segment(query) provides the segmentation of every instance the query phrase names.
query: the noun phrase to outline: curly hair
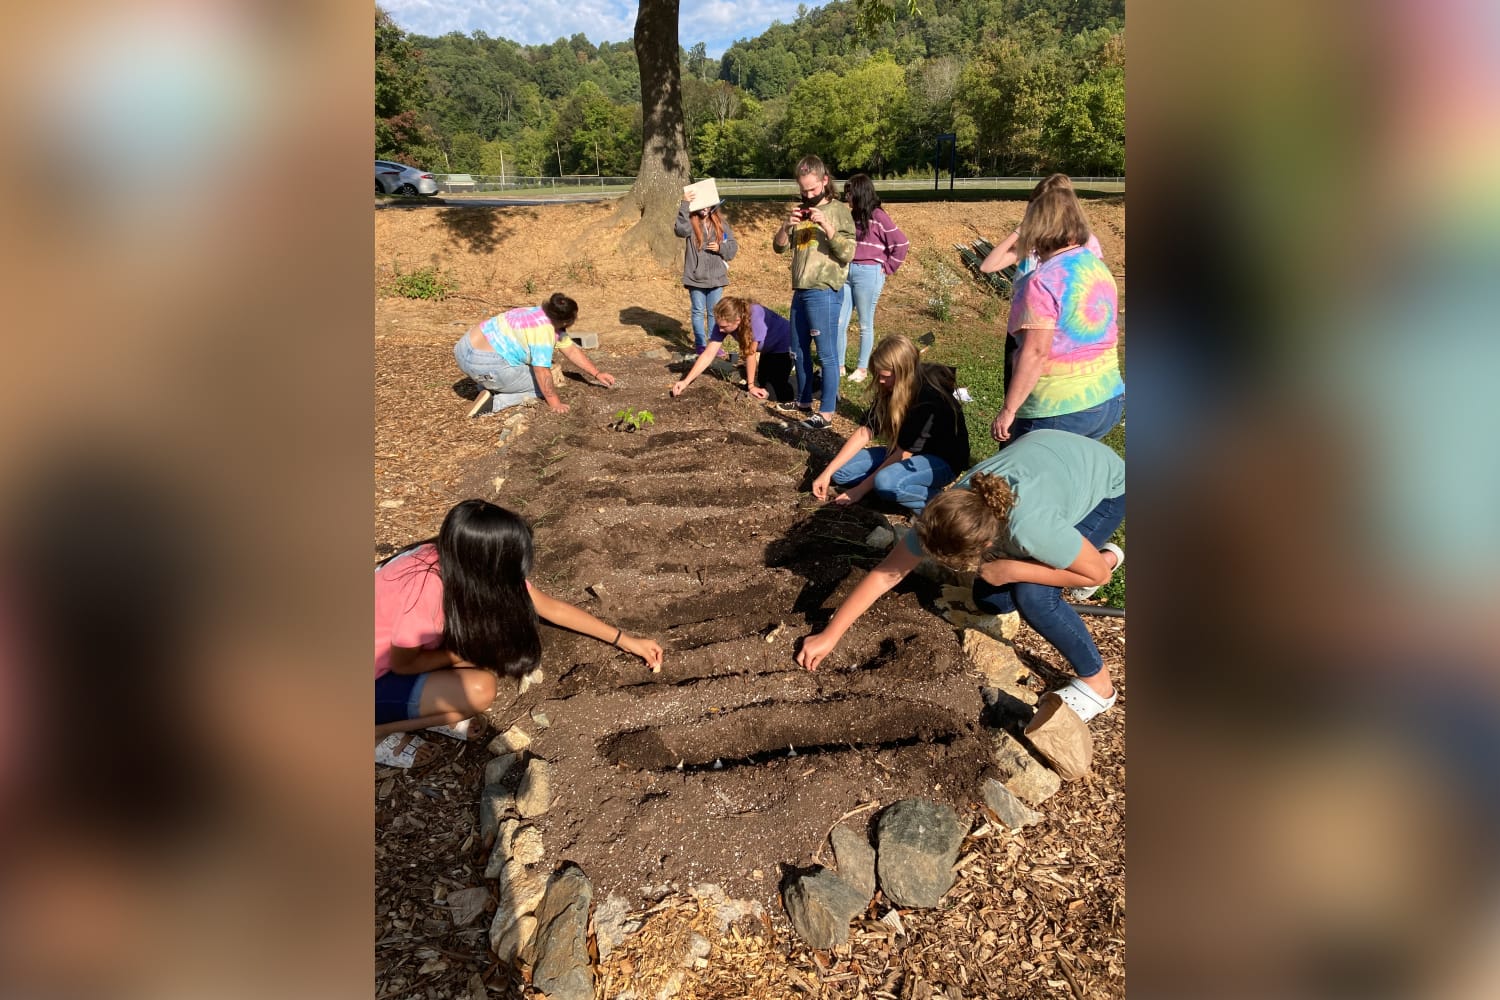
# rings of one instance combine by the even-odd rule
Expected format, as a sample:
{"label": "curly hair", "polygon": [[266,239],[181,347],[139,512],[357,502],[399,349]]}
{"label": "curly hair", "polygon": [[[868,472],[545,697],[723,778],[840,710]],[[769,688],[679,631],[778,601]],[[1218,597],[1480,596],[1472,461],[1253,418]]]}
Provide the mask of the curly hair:
{"label": "curly hair", "polygon": [[966,487],[947,490],[929,503],[916,522],[915,529],[924,549],[937,560],[958,569],[973,569],[992,551],[1001,532],[1007,527],[1016,498],[1009,484],[1001,477],[981,473],[973,476]]}
{"label": "curly hair", "polygon": [[737,324],[734,334],[741,348],[742,358],[748,358],[755,354],[757,349],[751,327],[751,312],[754,302],[746,297],[733,296],[723,296],[715,306],[713,312],[714,318],[721,326],[727,322],[733,322]]}

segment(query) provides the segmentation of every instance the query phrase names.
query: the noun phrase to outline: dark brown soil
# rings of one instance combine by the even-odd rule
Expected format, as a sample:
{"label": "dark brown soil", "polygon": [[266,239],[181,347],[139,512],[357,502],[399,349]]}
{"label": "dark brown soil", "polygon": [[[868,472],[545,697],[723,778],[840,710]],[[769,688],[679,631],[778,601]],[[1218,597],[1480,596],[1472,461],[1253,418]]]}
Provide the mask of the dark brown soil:
{"label": "dark brown soil", "polygon": [[[631,631],[656,637],[668,652],[660,674],[602,642],[549,629],[545,639],[545,682],[492,717],[502,730],[516,720],[534,736],[532,752],[553,762],[556,800],[540,824],[550,856],[578,861],[603,891],[643,899],[649,886],[716,882],[732,893],[773,903],[777,865],[809,856],[840,816],[860,805],[922,793],[964,805],[976,797],[986,755],[979,733],[979,684],[962,659],[951,627],[922,604],[915,581],[883,600],[853,628],[827,666],[813,674],[794,663],[796,642],[824,623],[846,592],[882,554],[863,541],[885,518],[867,510],[809,506],[797,489],[839,443],[831,432],[805,432],[728,383],[709,376],[676,403],[662,399],[663,362],[636,358],[600,358],[621,380],[616,390],[569,385],[570,413],[560,420],[538,405],[527,412],[525,432],[500,452],[493,468],[476,468],[468,485],[536,518],[538,587]],[[607,429],[615,410],[651,408],[656,422],[634,435]],[[538,706],[551,723],[540,731],[529,715]],[[503,462],[506,478],[498,492],[491,481]]]}

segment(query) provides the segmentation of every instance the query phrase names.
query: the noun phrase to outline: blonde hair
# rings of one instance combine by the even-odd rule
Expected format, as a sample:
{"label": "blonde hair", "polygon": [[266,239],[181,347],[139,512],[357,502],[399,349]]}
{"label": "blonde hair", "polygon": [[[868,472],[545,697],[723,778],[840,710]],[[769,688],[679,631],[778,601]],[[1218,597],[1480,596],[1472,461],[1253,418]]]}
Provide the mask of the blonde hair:
{"label": "blonde hair", "polygon": [[716,321],[721,325],[728,321],[737,322],[737,328],[734,334],[740,346],[743,359],[754,355],[757,350],[751,326],[751,310],[754,303],[748,298],[733,296],[723,296],[714,307],[713,314]]}
{"label": "blonde hair", "polygon": [[993,549],[1001,531],[1007,528],[1016,497],[1009,484],[1001,477],[981,473],[972,476],[966,488],[949,489],[928,503],[916,522],[915,531],[925,550],[938,561],[962,570],[974,569]]}
{"label": "blonde hair", "polygon": [[867,368],[871,372],[892,371],[893,378],[889,389],[880,386],[877,378],[875,397],[872,408],[877,435],[894,447],[904,418],[921,392],[920,351],[912,340],[900,333],[881,337],[870,356]]}
{"label": "blonde hair", "polygon": [[[1090,237],[1089,225],[1075,192],[1065,175],[1056,174],[1040,183],[1029,203],[1017,232],[1016,254],[1023,257],[1032,253],[1044,256],[1071,245],[1083,245]],[[1062,182],[1051,182],[1055,176],[1062,178]]]}

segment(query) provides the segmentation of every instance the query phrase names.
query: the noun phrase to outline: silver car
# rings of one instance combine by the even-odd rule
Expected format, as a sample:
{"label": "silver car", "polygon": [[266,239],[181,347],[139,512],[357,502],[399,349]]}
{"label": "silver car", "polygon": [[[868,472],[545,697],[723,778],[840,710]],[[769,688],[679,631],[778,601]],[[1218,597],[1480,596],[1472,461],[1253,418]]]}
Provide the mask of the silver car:
{"label": "silver car", "polygon": [[403,164],[392,161],[375,160],[375,193],[413,195],[432,195],[437,193],[438,185],[431,174]]}

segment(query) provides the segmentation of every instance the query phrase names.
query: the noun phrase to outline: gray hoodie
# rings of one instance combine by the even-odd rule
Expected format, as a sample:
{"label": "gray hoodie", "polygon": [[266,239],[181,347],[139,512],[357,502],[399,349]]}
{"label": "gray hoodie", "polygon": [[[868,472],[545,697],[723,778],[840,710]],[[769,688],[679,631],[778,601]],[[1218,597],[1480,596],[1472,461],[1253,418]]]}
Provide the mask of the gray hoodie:
{"label": "gray hoodie", "polygon": [[[688,210],[688,203],[685,199],[680,205],[673,232],[678,236],[685,238],[686,245],[683,276],[683,286],[698,288],[718,288],[727,285],[729,281],[727,261],[732,259],[737,251],[737,244],[731,228],[721,214],[719,219],[724,222],[725,233],[717,253],[699,248],[694,237]],[[710,238],[706,232],[705,243]]]}

